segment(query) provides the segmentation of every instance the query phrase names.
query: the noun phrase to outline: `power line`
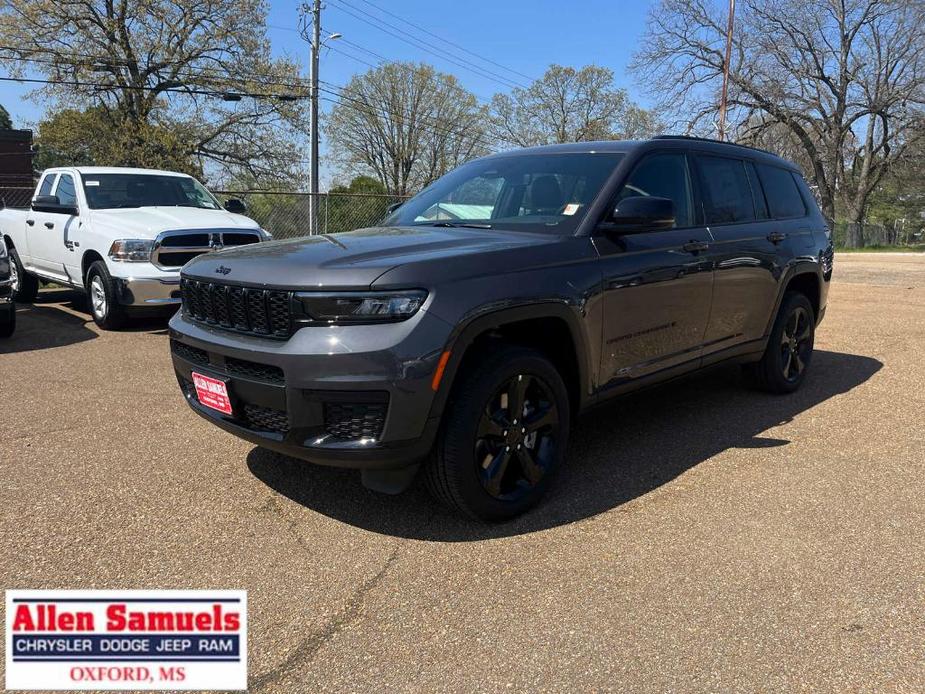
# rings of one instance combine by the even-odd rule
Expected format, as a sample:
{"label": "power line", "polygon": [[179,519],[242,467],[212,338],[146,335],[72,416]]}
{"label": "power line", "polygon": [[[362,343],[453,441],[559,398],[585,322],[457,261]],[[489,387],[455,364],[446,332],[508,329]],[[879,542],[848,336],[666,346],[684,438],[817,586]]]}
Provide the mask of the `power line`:
{"label": "power line", "polygon": [[481,60],[500,68],[506,71],[532,81],[537,79],[501,64],[491,59],[485,57],[465,47],[435,33],[376,4],[368,0],[361,0],[362,2],[415,28],[439,40]]}
{"label": "power line", "polygon": [[[367,12],[346,3],[342,0],[328,0],[338,9],[369,25],[374,27],[427,53],[449,62],[489,80],[501,84],[507,88],[516,87],[527,87],[523,84],[492,71],[473,64],[433,50],[408,32]],[[366,15],[369,19],[362,17],[358,12]]]}

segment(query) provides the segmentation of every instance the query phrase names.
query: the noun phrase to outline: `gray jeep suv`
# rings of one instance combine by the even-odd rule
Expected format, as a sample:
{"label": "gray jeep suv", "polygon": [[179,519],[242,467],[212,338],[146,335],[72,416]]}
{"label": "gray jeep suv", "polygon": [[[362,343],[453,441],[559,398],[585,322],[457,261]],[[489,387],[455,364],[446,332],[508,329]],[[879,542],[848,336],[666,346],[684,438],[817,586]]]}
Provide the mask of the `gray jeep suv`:
{"label": "gray jeep suv", "polygon": [[365,485],[385,492],[401,492],[423,465],[429,487],[442,501],[474,517],[497,521],[521,513],[538,501],[564,459],[570,428],[577,414],[616,396],[724,361],[744,362],[759,386],[777,393],[792,392],[804,381],[812,356],[814,331],[824,314],[833,258],[830,232],[805,182],[794,165],[761,150],[694,138],[661,137],[646,141],[591,142],[525,149],[481,158],[457,168],[396,209],[376,228],[255,245],[197,257],[182,270],[182,309],[170,322],[172,359],[183,394],[194,411],[220,427],[260,446],[316,463],[361,469]]}

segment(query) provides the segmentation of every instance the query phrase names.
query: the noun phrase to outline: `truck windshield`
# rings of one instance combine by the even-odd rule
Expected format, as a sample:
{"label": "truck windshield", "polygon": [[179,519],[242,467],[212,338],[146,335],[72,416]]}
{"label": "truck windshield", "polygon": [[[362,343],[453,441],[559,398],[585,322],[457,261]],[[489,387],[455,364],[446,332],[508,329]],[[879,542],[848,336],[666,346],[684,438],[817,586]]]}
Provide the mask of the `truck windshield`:
{"label": "truck windshield", "polygon": [[386,226],[424,225],[493,228],[562,234],[574,233],[589,207],[622,157],[620,153],[516,154],[474,161],[449,173],[392,212],[382,223]]}
{"label": "truck windshield", "polygon": [[89,207],[93,209],[133,208],[152,206],[170,206],[193,207],[216,210],[222,208],[218,202],[205,187],[191,177],[148,174],[82,174],[82,184]]}

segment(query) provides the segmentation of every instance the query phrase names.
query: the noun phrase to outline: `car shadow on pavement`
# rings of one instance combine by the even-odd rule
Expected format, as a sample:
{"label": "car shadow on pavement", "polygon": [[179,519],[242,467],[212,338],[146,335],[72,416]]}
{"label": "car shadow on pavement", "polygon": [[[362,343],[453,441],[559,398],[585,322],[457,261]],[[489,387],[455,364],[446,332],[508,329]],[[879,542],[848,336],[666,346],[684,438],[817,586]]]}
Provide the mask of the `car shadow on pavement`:
{"label": "car shadow on pavement", "polygon": [[[18,303],[16,307],[17,313],[17,325],[15,333],[11,338],[0,341],[0,354],[33,351],[69,345],[100,337],[92,319],[85,294],[77,290],[66,288],[43,288],[32,303]],[[145,332],[158,335],[167,335],[167,316],[133,317],[120,332]],[[72,311],[83,315],[75,315]]]}
{"label": "car shadow on pavement", "polygon": [[300,505],[348,524],[379,533],[415,539],[450,542],[480,540],[529,533],[579,521],[621,506],[667,483],[689,469],[727,449],[787,446],[789,441],[761,435],[770,428],[786,423],[804,412],[867,381],[884,366],[880,361],[864,356],[816,350],[811,374],[799,392],[782,397],[748,389],[737,367],[726,366],[623,398],[589,413],[572,428],[567,464],[541,505],[518,519],[494,526],[464,519],[431,500],[420,478],[402,495],[391,497],[364,490],[355,471],[321,467],[255,447],[246,461],[252,473],[270,487]]}

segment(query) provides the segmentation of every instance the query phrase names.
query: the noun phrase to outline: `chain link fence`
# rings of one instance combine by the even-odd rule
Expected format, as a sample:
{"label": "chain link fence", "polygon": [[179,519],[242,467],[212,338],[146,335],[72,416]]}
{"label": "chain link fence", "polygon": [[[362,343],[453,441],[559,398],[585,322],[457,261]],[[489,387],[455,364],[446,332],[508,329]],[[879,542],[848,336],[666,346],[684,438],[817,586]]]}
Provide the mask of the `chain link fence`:
{"label": "chain link fence", "polygon": [[17,208],[28,208],[30,204],[34,189],[21,187],[6,187],[0,186],[0,202],[4,207]]}
{"label": "chain link fence", "polygon": [[[247,204],[247,214],[278,239],[301,237],[310,234],[310,200],[315,197],[316,233],[336,233],[375,225],[384,218],[390,205],[408,198],[384,194],[346,193],[312,193],[227,190],[214,192],[222,203],[231,198],[239,198]],[[838,222],[831,225],[836,248],[854,249],[884,247],[919,247],[925,244],[925,231],[921,222],[888,226],[876,224],[853,224]],[[29,206],[33,192],[32,188],[0,186],[0,200],[6,207],[25,208]]]}
{"label": "chain link fence", "polygon": [[925,235],[921,224],[896,224],[892,226],[888,226],[877,224],[863,224],[840,222],[832,225],[835,248],[859,249],[864,248],[917,246],[925,242]]}
{"label": "chain link fence", "polygon": [[316,233],[336,233],[375,225],[385,217],[389,206],[407,198],[390,195],[354,193],[322,193],[318,194],[283,192],[235,191],[213,191],[223,203],[230,198],[239,198],[247,204],[247,215],[256,221],[277,239],[291,238],[308,235],[310,231],[311,202],[315,201]]}

